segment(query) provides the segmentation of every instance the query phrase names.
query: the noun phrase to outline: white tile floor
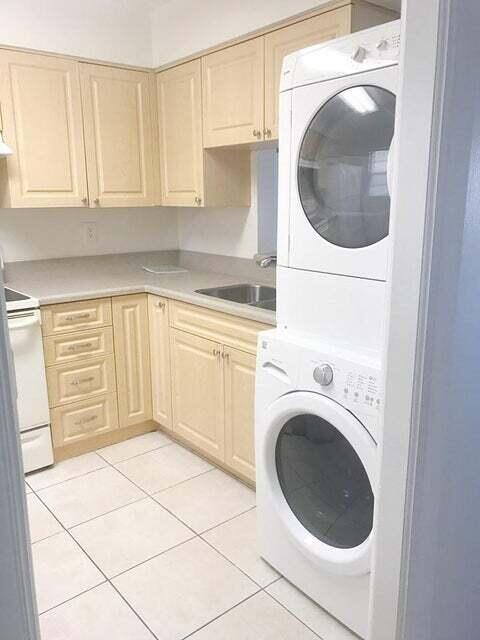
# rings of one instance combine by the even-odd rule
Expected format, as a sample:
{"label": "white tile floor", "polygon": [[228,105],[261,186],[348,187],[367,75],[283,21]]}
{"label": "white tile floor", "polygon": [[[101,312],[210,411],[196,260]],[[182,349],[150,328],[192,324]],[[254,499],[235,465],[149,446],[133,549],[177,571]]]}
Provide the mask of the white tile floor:
{"label": "white tile floor", "polygon": [[255,493],[161,433],[151,433],[58,464],[54,468],[29,475],[26,486],[42,640],[103,640],[109,636],[118,640],[225,640],[355,640],[351,634],[280,576],[257,555],[255,548]]}

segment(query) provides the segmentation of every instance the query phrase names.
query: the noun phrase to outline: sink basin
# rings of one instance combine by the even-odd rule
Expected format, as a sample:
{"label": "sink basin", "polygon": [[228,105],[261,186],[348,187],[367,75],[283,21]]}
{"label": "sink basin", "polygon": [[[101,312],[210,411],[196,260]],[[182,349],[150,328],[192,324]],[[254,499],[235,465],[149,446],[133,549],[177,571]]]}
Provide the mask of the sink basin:
{"label": "sink basin", "polygon": [[267,303],[271,305],[275,305],[276,295],[276,289],[265,285],[241,284],[237,285],[233,285],[195,290],[198,293],[225,300],[242,304],[246,304],[274,310],[274,306],[262,306]]}
{"label": "sink basin", "polygon": [[254,307],[272,311],[276,311],[276,299],[272,299],[270,300],[266,300],[258,302],[250,303],[249,302],[250,306],[254,306]]}

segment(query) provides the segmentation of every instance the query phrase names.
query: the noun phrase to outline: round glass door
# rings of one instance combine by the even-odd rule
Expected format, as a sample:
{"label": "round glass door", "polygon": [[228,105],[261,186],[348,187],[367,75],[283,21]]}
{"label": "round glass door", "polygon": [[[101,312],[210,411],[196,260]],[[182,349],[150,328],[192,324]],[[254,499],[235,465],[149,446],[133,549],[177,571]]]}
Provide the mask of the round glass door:
{"label": "round glass door", "polygon": [[279,432],[276,444],[275,461],[280,487],[291,510],[301,524],[314,536],[327,545],[340,549],[351,549],[363,543],[372,531],[374,500],[372,489],[367,473],[359,457],[350,443],[331,423],[317,415],[303,414],[289,419]]}
{"label": "round glass door", "polygon": [[388,235],[390,202],[387,181],[387,163],[389,150],[394,133],[395,95],[388,90],[373,86],[355,86],[339,92],[322,106],[311,121],[303,137],[298,160],[298,185],[300,201],[310,224],[321,237],[336,246],[353,249],[373,245]]}

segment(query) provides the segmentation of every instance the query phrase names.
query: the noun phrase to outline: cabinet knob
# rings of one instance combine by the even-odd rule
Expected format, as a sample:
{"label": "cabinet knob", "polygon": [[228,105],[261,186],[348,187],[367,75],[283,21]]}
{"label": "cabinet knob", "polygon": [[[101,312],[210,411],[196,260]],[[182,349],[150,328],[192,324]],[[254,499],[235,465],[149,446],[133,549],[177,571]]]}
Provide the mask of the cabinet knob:
{"label": "cabinet knob", "polygon": [[158,307],[163,310],[164,308],[165,310],[165,303],[160,301],[158,303]]}
{"label": "cabinet knob", "polygon": [[261,135],[261,130],[254,129],[253,132],[253,136],[258,138],[261,137],[262,133]]}
{"label": "cabinet knob", "polygon": [[271,129],[267,128],[265,128],[264,131],[264,137],[266,137],[270,138],[272,134],[272,133]]}
{"label": "cabinet knob", "polygon": [[99,198],[95,198],[94,200],[94,204],[97,205],[101,204],[100,203],[100,202]]}
{"label": "cabinet knob", "polygon": [[88,203],[88,199],[89,198],[86,197],[82,198],[82,203],[85,205],[89,204]]}
{"label": "cabinet knob", "polygon": [[201,206],[202,199],[200,197],[196,196],[195,199],[195,204],[199,206],[200,204]]}

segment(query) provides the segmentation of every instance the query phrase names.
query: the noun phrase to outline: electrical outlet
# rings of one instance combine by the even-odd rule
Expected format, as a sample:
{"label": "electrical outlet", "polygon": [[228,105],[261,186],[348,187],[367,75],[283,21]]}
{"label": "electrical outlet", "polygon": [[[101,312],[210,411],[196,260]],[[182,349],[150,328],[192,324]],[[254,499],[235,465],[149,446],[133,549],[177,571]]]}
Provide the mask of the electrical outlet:
{"label": "electrical outlet", "polygon": [[97,244],[97,227],[96,222],[83,222],[83,237],[85,246],[92,246]]}

